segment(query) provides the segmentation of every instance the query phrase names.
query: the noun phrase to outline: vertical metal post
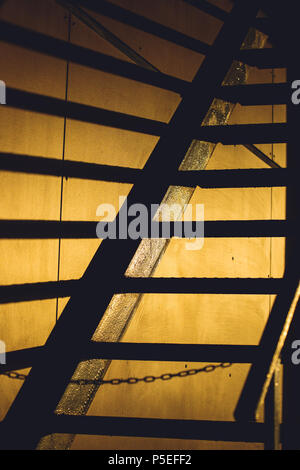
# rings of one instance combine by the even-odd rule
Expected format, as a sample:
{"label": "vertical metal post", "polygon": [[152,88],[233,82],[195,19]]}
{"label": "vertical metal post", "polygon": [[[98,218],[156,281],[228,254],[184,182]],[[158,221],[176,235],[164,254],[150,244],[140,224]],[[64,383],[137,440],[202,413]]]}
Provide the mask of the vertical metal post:
{"label": "vertical metal post", "polygon": [[265,416],[264,420],[266,428],[266,437],[264,446],[265,450],[280,450],[281,448],[280,423],[281,425],[281,378],[280,361],[278,361],[277,365],[274,372],[271,383],[268,390],[265,401]]}
{"label": "vertical metal post", "polygon": [[[290,172],[300,175],[299,141],[300,106],[294,98],[294,84],[295,80],[300,80],[300,65],[298,56],[295,49],[299,45],[300,35],[298,20],[300,12],[300,6],[289,0],[285,6],[283,18],[281,17],[281,29],[283,33],[285,54],[288,59],[287,76],[287,80],[290,91],[290,98],[287,105],[288,139],[287,150],[287,166]],[[300,365],[296,365],[292,363],[292,359],[291,338],[300,339],[300,320],[299,322],[300,309],[298,305],[286,344],[284,359],[283,392],[283,431],[282,435],[283,449],[300,449],[300,436],[299,432],[300,420]],[[286,242],[286,268],[292,275],[299,279],[299,208],[300,196],[299,185],[289,184],[287,188],[286,215],[288,220],[295,222],[296,232],[287,237]]]}

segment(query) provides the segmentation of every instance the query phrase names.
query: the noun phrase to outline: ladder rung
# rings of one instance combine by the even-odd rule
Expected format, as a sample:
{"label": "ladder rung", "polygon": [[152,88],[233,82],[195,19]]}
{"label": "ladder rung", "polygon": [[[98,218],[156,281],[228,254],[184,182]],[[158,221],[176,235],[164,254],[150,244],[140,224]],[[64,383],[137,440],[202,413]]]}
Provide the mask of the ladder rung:
{"label": "ladder rung", "polygon": [[253,49],[241,50],[237,56],[237,60],[245,63],[251,66],[254,66],[260,68],[286,68],[286,59],[280,55],[280,53],[277,49],[273,48],[264,48],[262,49]]}
{"label": "ladder rung", "polygon": [[158,136],[164,134],[168,126],[166,123],[122,113],[96,107],[68,101],[44,95],[29,92],[8,87],[6,90],[7,94],[7,102],[6,106],[14,108],[21,109],[54,116],[65,117],[76,120],[125,130]]}
{"label": "ladder rung", "polygon": [[280,278],[169,278],[126,278],[121,281],[119,286],[116,286],[116,292],[121,293],[143,293],[148,294],[152,293],[195,294],[278,294],[285,286],[285,281]]}
{"label": "ladder rung", "polygon": [[190,83],[172,76],[151,71],[126,61],[98,52],[40,33],[3,21],[0,21],[0,40],[15,44],[24,48],[32,50],[63,59],[98,70],[117,75],[134,80],[179,93],[183,93]]}
{"label": "ladder rung", "polygon": [[56,433],[102,435],[130,436],[145,437],[179,439],[191,439],[220,441],[253,442],[264,442],[265,436],[265,425],[262,423],[245,423],[241,424],[234,422],[230,422],[189,420],[138,418],[110,417],[84,416],[67,416],[59,415],[52,418],[48,426],[45,423],[45,434]]}
{"label": "ladder rung", "polygon": [[[96,228],[99,223],[107,226],[110,222],[82,221],[67,221],[11,220],[0,220],[0,239],[54,239],[58,238],[71,239],[93,239],[97,238]],[[226,238],[237,237],[284,237],[289,234],[294,227],[293,223],[282,220],[271,220],[209,221],[204,221],[204,237],[222,237]],[[153,226],[158,225],[161,234],[161,238],[169,238],[181,232],[177,231],[182,227],[182,238],[192,238],[189,234],[185,232],[185,227],[181,221],[171,222],[158,222],[152,221]],[[148,225],[149,231],[142,236],[145,238],[151,238],[150,221]],[[194,233],[196,229],[196,222],[192,222],[192,229]],[[203,238],[203,233],[197,236]],[[191,229],[188,223],[187,230]],[[158,237],[152,234],[153,239]]]}
{"label": "ladder rung", "polygon": [[[78,360],[97,359],[120,360],[143,361],[191,362],[249,363],[250,364],[259,358],[259,347],[252,345],[195,344],[138,343],[110,342],[91,342],[82,353],[78,347]],[[0,374],[4,372],[18,370],[32,366],[34,362],[41,360],[44,352],[44,347],[35,347],[6,353],[6,365],[0,365]]]}
{"label": "ladder rung", "polygon": [[243,105],[250,106],[281,104],[286,104],[290,98],[289,90],[286,83],[280,83],[276,84],[260,84],[246,85],[226,86],[222,86],[217,94],[217,98],[234,103],[239,103]]}
{"label": "ladder rung", "polygon": [[0,153],[0,170],[22,173],[46,175],[93,180],[114,182],[134,184],[141,175],[143,170],[134,168],[106,165],[69,160],[63,160],[56,158],[50,158],[34,156],[6,153]]}
{"label": "ladder rung", "polygon": [[[185,2],[206,13],[222,21],[226,21],[229,14],[224,10],[212,4],[205,0],[184,0]],[[271,33],[271,24],[269,18],[256,18],[253,23],[253,26],[260,31],[261,31],[268,35]]]}
{"label": "ladder rung", "polygon": [[[0,153],[0,169],[13,172],[46,175],[102,181],[106,181],[132,184],[136,182],[142,174],[143,170],[139,169],[90,163],[59,159],[6,153]],[[221,170],[200,170],[180,171],[174,176],[170,177],[170,185],[194,187],[199,186],[206,188],[227,188],[285,186],[296,176],[293,172],[292,176],[286,168],[275,168],[270,171],[269,169]]]}
{"label": "ladder rung", "polygon": [[0,304],[20,302],[45,299],[70,297],[80,282],[79,280],[67,280],[65,281],[55,281],[34,283],[30,283],[0,286]]}
{"label": "ladder rung", "polygon": [[228,17],[228,13],[222,9],[216,6],[205,0],[183,0],[185,1],[185,3],[189,4],[198,9],[222,21],[225,21]]}
{"label": "ladder rung", "polygon": [[226,145],[259,144],[274,143],[287,143],[287,138],[288,128],[286,123],[275,123],[273,124],[250,124],[240,125],[208,126],[202,126],[200,131],[197,137],[201,140],[217,143],[220,142]]}
{"label": "ladder rung", "polygon": [[251,345],[234,345],[212,344],[183,344],[147,343],[102,342],[91,342],[81,357],[83,359],[94,359],[98,358],[114,360],[158,361],[193,362],[249,363],[250,364],[259,358],[259,350],[257,346]]}
{"label": "ladder rung", "polygon": [[202,188],[231,188],[254,187],[278,187],[285,186],[293,181],[296,181],[296,175],[292,174],[285,168],[276,168],[272,169],[250,169],[212,170],[200,170],[180,171],[177,177],[174,178],[170,177],[170,179],[174,185],[193,187],[199,186]]}
{"label": "ladder rung", "polygon": [[41,355],[43,354],[44,349],[43,345],[38,347],[28,348],[27,349],[12,351],[6,353],[6,364],[0,364],[0,374],[2,373],[19,370],[31,367],[37,360],[41,359]]}

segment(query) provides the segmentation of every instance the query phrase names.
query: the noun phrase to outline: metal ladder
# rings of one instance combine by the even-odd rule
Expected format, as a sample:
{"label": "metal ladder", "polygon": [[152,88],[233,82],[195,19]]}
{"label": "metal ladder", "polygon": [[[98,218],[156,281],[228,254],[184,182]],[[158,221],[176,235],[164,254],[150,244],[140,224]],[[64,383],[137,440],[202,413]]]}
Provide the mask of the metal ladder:
{"label": "metal ladder", "polygon": [[[299,197],[296,174],[299,164],[296,159],[297,131],[294,124],[299,113],[290,103],[289,83],[295,79],[298,69],[288,55],[275,53],[274,49],[239,51],[250,25],[255,24],[261,2],[252,0],[237,3],[230,14],[223,14],[224,24],[213,46],[204,48],[190,41],[186,46],[205,50],[206,58],[191,84],[167,75],[144,69],[64,42],[2,23],[0,39],[13,43],[22,42],[23,46],[83,64],[106,70],[119,75],[180,93],[183,97],[169,125],[77,104],[56,99],[12,89],[7,89],[7,101],[9,106],[73,118],[161,136],[142,171],[106,167],[101,165],[54,161],[50,159],[26,156],[1,156],[1,169],[101,180],[135,182],[128,198],[128,206],[137,202],[148,206],[162,201],[170,185],[213,188],[287,186],[287,221],[213,221],[205,223],[205,237],[286,237],[286,271],[283,279],[185,278],[131,278],[123,276],[139,245],[139,240],[104,240],[82,278],[77,280],[0,287],[1,303],[72,295],[44,347],[7,353],[7,365],[1,366],[0,373],[33,365],[30,373],[0,427],[1,434],[0,445],[5,449],[31,449],[36,447],[43,436],[56,433],[116,435],[255,442],[265,442],[268,447],[278,447],[281,438],[279,421],[274,418],[274,388],[269,387],[287,336],[299,298],[299,286],[297,236],[297,211],[294,206]],[[144,360],[248,363],[252,365],[235,413],[236,422],[73,416],[55,414],[56,408],[79,362],[90,358]],[[232,346],[113,343],[91,343],[91,338],[99,322],[99,312],[104,313],[114,294],[127,293],[213,293],[278,294],[259,346]],[[288,169],[177,171],[193,139],[231,145],[236,144],[288,142]],[[288,115],[286,124],[200,126],[215,98],[246,104],[270,104],[287,103]],[[0,221],[1,238],[95,238],[95,222]],[[234,58],[259,67],[288,67],[288,83],[271,85],[221,86]],[[147,30],[153,26],[146,20],[137,22],[135,15],[107,2],[85,1],[86,6]],[[156,26],[152,32],[175,42],[188,41],[184,37]],[[265,423],[255,423],[255,411],[267,393]],[[294,418],[289,410],[286,437],[286,448],[290,445]],[[207,2],[197,2],[203,8],[218,11]],[[265,28],[268,22],[261,21],[259,25]],[[105,286],[99,297],[99,285]],[[82,316],[88,305],[88,315]]]}

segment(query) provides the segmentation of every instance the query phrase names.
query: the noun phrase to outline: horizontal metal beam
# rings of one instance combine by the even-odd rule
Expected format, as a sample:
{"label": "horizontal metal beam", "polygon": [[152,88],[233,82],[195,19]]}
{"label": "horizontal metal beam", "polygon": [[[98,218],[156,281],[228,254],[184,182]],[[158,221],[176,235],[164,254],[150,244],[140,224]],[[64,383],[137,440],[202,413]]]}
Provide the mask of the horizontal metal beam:
{"label": "horizontal metal beam", "polygon": [[[64,238],[69,239],[93,239],[97,238],[96,228],[98,224],[102,225],[104,229],[115,222],[77,221],[58,221],[36,220],[0,220],[0,239],[43,239]],[[204,221],[204,237],[211,237],[229,238],[233,237],[284,237],[290,233],[293,233],[294,228],[293,224],[283,220],[242,220],[238,221]],[[191,238],[191,232],[187,233],[184,226],[181,221],[171,222],[158,222],[149,220],[148,226],[150,230],[150,221],[155,229],[152,233],[157,233],[155,228],[159,228],[160,238],[170,238],[179,233],[179,229],[183,228],[182,234],[182,238]],[[151,231],[141,235],[142,238],[151,238]],[[191,222],[193,231],[197,230],[196,222]],[[128,217],[128,223],[133,219]],[[202,238],[203,234],[195,236]],[[153,238],[159,238],[156,234]],[[190,227],[187,224],[187,231]],[[169,234],[164,236],[161,234]]]}
{"label": "horizontal metal beam", "polygon": [[[11,88],[7,88],[7,102],[6,106],[46,114],[64,117],[90,123],[157,136],[161,136],[165,135],[169,128],[167,123],[152,120],[95,107],[72,102],[66,102],[63,100],[42,95],[23,91]],[[196,135],[192,135],[191,140],[193,138],[210,142],[221,142],[228,145],[234,145],[250,143],[281,143],[287,141],[287,124],[276,123],[274,124],[225,125],[223,126],[201,126]]]}
{"label": "horizontal metal beam", "polygon": [[274,48],[266,48],[262,49],[245,49],[240,51],[237,55],[236,59],[251,66],[262,68],[286,68],[286,60],[282,54],[278,49]]}
{"label": "horizontal metal beam", "polygon": [[55,281],[9,285],[0,285],[0,304],[20,302],[47,299],[68,297],[72,295],[80,282],[80,280],[68,280],[64,281]]}
{"label": "horizontal metal beam", "polygon": [[21,173],[55,176],[60,177],[85,179],[90,180],[114,182],[130,184],[134,184],[138,179],[142,173],[141,169],[107,165],[68,160],[63,160],[55,158],[49,158],[16,154],[6,153],[0,153],[0,169],[6,171]]}
{"label": "horizontal metal beam", "polygon": [[106,40],[115,47],[132,60],[136,64],[149,70],[156,71],[160,71],[150,63],[143,57],[131,48],[121,40],[114,34],[106,28],[97,20],[90,15],[85,11],[78,6],[73,3],[69,1],[63,0],[56,0],[56,4],[57,3],[64,7],[68,9],[72,15],[73,15],[81,21],[95,32],[101,37]]}
{"label": "horizontal metal beam", "polygon": [[139,418],[107,417],[85,416],[65,416],[61,415],[53,417],[50,421],[50,425],[45,433],[67,433],[97,435],[148,437],[156,438],[209,440],[216,441],[257,442],[263,442],[265,437],[265,427],[263,423],[249,423],[241,424],[233,422],[187,420]]}
{"label": "horizontal metal beam", "polygon": [[60,117],[64,117],[80,121],[131,131],[146,134],[157,136],[164,135],[168,126],[167,124],[162,122],[108,110],[96,107],[63,100],[47,96],[15,89],[7,87],[6,91],[7,107],[16,108]]}
{"label": "horizontal metal beam", "polygon": [[[115,241],[105,240],[101,245],[83,276],[85,282],[68,303],[46,343],[49,351],[45,356],[43,363],[33,368],[6,416],[1,442],[3,448],[20,448],[31,449],[35,447],[40,438],[40,425],[46,425],[49,414],[54,412],[76,367],[76,352],[79,344],[84,343],[90,339],[114,293],[114,286],[130,262],[138,246],[138,242],[131,240]],[[166,166],[172,173],[178,168],[190,145],[191,135],[206,115],[215,95],[216,89],[223,81],[233,59],[233,53],[241,44],[251,21],[257,15],[259,0],[254,0],[236,6],[211,49],[212,54],[206,57],[193,82],[194,94],[183,99],[171,121],[168,136],[160,140],[145,165],[144,177],[130,193],[128,205],[138,202],[148,205],[151,199],[161,202],[167,189],[165,184],[153,184],[157,171],[161,166],[162,158],[167,158]],[[66,349],[66,337],[68,337],[68,348],[71,353],[71,359],[64,359],[63,354]],[[99,285],[103,280],[106,291],[99,297]],[[85,310],[87,297],[89,301],[88,315],[81,316]],[[53,363],[53,351],[60,360]],[[109,270],[102,269],[107,263],[111,264]],[[205,94],[199,94],[199,90],[205,90]],[[37,410],[33,418],[32,409]],[[70,325],[72,325],[72,334],[70,334]]]}
{"label": "horizontal metal beam", "polygon": [[228,17],[228,13],[224,10],[216,6],[205,0],[184,0],[182,1],[200,10],[201,11],[206,13],[224,22]]}
{"label": "horizontal metal beam", "polygon": [[6,354],[6,364],[0,364],[0,375],[6,372],[14,371],[32,367],[35,362],[42,359],[42,354],[44,350],[44,346],[35,347],[19,350],[8,352]]}
{"label": "horizontal metal beam", "polygon": [[297,185],[297,180],[296,175],[292,174],[285,168],[280,168],[276,167],[276,169],[253,169],[213,170],[205,170],[199,171],[195,170],[185,171],[181,171],[175,176],[170,175],[170,182],[172,185],[176,185],[192,187],[200,186],[202,188],[231,188],[254,187],[276,187],[285,186],[289,183],[293,182]]}
{"label": "horizontal metal beam", "polygon": [[285,288],[276,298],[262,335],[259,345],[261,353],[261,357],[254,362],[249,372],[243,389],[234,413],[235,419],[246,421],[256,419],[259,406],[263,403],[271,380],[279,359],[282,350],[297,307],[299,313],[300,291],[299,275],[291,275],[285,279]]}
{"label": "horizontal metal beam", "polygon": [[280,104],[286,104],[290,97],[289,89],[287,83],[278,83],[274,84],[253,84],[229,86],[222,86],[217,93],[216,97],[220,99],[234,103],[239,103],[246,106],[252,106]]}
{"label": "horizontal metal beam", "polygon": [[163,73],[149,70],[124,60],[117,59],[111,56],[80,46],[40,33],[9,23],[4,21],[0,21],[0,40],[37,52],[65,60],[97,70],[109,73],[157,87],[181,94],[186,90],[190,83]]}
{"label": "horizontal metal beam", "polygon": [[91,359],[96,358],[116,360],[128,360],[186,362],[209,362],[232,363],[251,363],[259,357],[259,349],[255,346],[250,345],[196,344],[137,343],[115,342],[91,342],[82,354],[82,359]]}
{"label": "horizontal metal beam", "polygon": [[[98,359],[123,360],[139,361],[196,362],[231,363],[246,363],[250,364],[255,360],[259,358],[259,347],[252,345],[192,344],[140,343],[116,342],[92,342],[81,351],[79,346],[79,360]],[[18,370],[30,367],[38,360],[42,361],[43,347],[36,347],[6,353],[6,365],[0,365],[0,375],[5,372]],[[66,348],[66,355],[69,353]]]}
{"label": "horizontal metal beam", "polygon": [[[70,178],[74,178],[132,184],[136,182],[141,175],[143,170],[139,169],[74,161],[7,153],[0,153],[0,169],[6,171],[22,173],[45,175]],[[286,168],[282,168],[266,156],[260,150],[255,147],[246,144],[245,146],[254,153],[252,147],[256,150],[255,154],[269,165],[272,163],[275,169],[271,171],[267,169],[225,170],[192,170],[180,171],[175,174],[170,176],[170,185],[178,186],[193,187],[199,186],[203,188],[272,187],[286,186],[291,180],[297,181],[297,175],[291,174]],[[262,154],[264,158],[259,155]]]}
{"label": "horizontal metal beam", "polygon": [[[162,136],[167,132],[168,124],[161,122],[95,107],[72,102],[66,102],[60,99],[10,88],[7,88],[7,105],[5,106],[46,114],[58,116],[96,124],[158,136]],[[232,145],[255,143],[281,143],[287,141],[287,125],[283,123],[277,123],[273,124],[226,125],[222,126],[204,126],[200,127],[198,134],[190,137],[211,142],[221,142],[225,144]]]}
{"label": "horizontal metal beam", "polygon": [[[226,21],[229,14],[224,10],[212,4],[205,0],[182,0],[186,3],[222,21]],[[253,23],[253,27],[264,33],[268,35],[272,33],[272,27],[271,22],[269,18],[256,18]]]}
{"label": "horizontal metal beam", "polygon": [[220,142],[226,145],[262,144],[271,143],[287,143],[288,131],[286,123],[275,123],[273,124],[244,124],[240,125],[208,126],[202,126],[197,137],[198,139],[216,143]]}
{"label": "horizontal metal beam", "polygon": [[110,18],[161,38],[204,55],[208,53],[210,49],[209,45],[199,40],[179,32],[154,21],[113,4],[104,0],[99,1],[97,0],[81,0],[77,1],[71,1],[67,3],[78,5]]}
{"label": "horizontal metal beam", "polygon": [[117,285],[117,292],[122,293],[144,293],[148,294],[153,293],[196,294],[277,294],[283,290],[286,286],[286,280],[279,278],[125,278],[120,283],[120,287]]}

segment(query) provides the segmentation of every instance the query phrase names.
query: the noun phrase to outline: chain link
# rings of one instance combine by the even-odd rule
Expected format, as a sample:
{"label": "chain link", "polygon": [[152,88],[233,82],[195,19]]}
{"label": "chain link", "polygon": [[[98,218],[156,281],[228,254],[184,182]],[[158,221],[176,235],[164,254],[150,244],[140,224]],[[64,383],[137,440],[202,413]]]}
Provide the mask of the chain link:
{"label": "chain link", "polygon": [[12,371],[10,372],[0,372],[0,375],[4,375],[12,379],[22,380],[26,380],[27,376],[27,375],[22,374]]}
{"label": "chain link", "polygon": [[75,380],[71,380],[71,383],[79,385],[90,385],[95,384],[102,385],[106,384],[115,385],[119,385],[125,383],[130,385],[139,383],[140,382],[151,383],[157,380],[161,380],[165,381],[170,380],[176,377],[180,377],[181,378],[190,376],[195,375],[202,372],[207,373],[213,372],[218,368],[227,368],[232,366],[232,363],[222,363],[217,365],[208,365],[204,367],[197,369],[193,369],[183,370],[176,373],[165,373],[158,376],[146,376],[141,378],[135,377],[130,377],[125,379],[117,378],[112,379],[108,380],[103,379],[95,380],[81,379]]}
{"label": "chain link", "polygon": [[[177,377],[181,378],[195,375],[202,372],[207,373],[213,372],[218,368],[227,368],[232,366],[232,363],[222,363],[217,365],[208,365],[202,368],[194,369],[183,370],[176,373],[165,373],[158,376],[146,376],[141,378],[133,377],[125,378],[127,379],[116,378],[108,380],[103,379],[93,380],[89,379],[85,379],[71,380],[70,383],[80,385],[80,386],[87,385],[102,385],[106,384],[115,385],[119,385],[125,383],[130,385],[139,383],[140,382],[151,383],[157,380],[167,381]],[[16,372],[0,372],[0,375],[4,375],[12,379],[22,380],[26,380],[27,376]]]}

